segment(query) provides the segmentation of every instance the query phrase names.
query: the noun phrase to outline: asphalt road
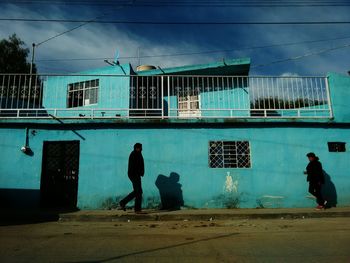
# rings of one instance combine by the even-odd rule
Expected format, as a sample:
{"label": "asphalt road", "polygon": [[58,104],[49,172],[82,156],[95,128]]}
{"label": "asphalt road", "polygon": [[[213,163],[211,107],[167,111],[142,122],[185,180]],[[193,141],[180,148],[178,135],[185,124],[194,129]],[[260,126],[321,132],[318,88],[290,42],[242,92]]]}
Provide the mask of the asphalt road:
{"label": "asphalt road", "polygon": [[320,219],[293,219],[256,220],[194,221],[170,221],[165,222],[155,221],[105,222],[50,222],[46,223],[0,226],[0,262],[147,262],[299,262],[350,262],[350,218],[322,218]]}

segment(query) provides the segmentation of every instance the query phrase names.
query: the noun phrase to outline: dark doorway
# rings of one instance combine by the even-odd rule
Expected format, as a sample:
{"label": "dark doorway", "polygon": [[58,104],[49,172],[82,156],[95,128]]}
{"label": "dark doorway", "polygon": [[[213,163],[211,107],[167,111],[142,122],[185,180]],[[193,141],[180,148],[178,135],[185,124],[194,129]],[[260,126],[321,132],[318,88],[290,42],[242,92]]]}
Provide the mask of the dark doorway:
{"label": "dark doorway", "polygon": [[75,208],[77,204],[78,181],[79,167],[79,157],[80,141],[44,141],[43,150],[41,184],[40,192],[41,196],[41,205],[45,207],[54,208]]}

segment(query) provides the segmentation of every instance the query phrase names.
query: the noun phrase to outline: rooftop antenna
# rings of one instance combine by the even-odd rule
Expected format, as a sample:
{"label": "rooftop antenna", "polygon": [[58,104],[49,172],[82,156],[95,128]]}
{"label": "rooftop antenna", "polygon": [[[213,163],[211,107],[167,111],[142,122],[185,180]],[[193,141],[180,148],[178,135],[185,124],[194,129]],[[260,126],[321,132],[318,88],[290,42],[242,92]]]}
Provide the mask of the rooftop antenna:
{"label": "rooftop antenna", "polygon": [[104,62],[112,66],[115,66],[115,64],[111,62],[106,59],[104,59]]}
{"label": "rooftop antenna", "polygon": [[119,50],[116,50],[116,54],[114,59],[113,64],[117,65],[121,64],[119,62]]}
{"label": "rooftop antenna", "polygon": [[120,67],[124,74],[125,76],[126,74],[126,73],[122,66],[120,65],[119,58],[119,52],[120,51],[116,50],[116,54],[114,59],[113,62],[111,62],[107,59],[103,59],[105,60],[103,61],[111,66],[116,66]]}
{"label": "rooftop antenna", "polygon": [[156,67],[161,71],[163,71],[161,72],[165,74],[165,71],[159,66]]}
{"label": "rooftop antenna", "polygon": [[139,65],[141,65],[140,56],[140,47],[138,47],[137,50],[138,64]]}
{"label": "rooftop antenna", "polygon": [[116,50],[116,54],[114,59],[111,63],[108,59],[104,59],[104,62],[112,66],[118,66],[120,65],[119,60],[119,52],[120,51]]}

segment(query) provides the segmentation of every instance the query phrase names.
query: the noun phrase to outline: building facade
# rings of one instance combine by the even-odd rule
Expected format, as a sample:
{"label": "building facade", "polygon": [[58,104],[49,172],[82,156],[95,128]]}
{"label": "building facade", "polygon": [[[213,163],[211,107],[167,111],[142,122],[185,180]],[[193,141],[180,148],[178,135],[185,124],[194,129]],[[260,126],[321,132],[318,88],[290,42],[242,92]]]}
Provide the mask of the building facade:
{"label": "building facade", "polygon": [[181,206],[199,208],[310,207],[316,202],[307,193],[306,177],[303,173],[307,164],[306,153],[315,152],[322,162],[326,180],[323,193],[333,206],[350,206],[349,153],[346,147],[350,137],[350,110],[347,105],[350,92],[350,77],[332,73],[325,77],[283,77],[249,76],[250,59],[238,59],[209,64],[164,69],[152,68],[145,71],[134,71],[129,64],[121,65],[65,76],[54,75],[36,76],[3,75],[1,90],[0,131],[1,156],[0,161],[0,184],[1,202],[6,206],[76,206],[81,209],[101,209],[114,207],[132,188],[126,173],[129,154],[136,142],[142,143],[145,162],[145,175],[143,179],[143,207],[158,208],[166,195],[183,202]]}

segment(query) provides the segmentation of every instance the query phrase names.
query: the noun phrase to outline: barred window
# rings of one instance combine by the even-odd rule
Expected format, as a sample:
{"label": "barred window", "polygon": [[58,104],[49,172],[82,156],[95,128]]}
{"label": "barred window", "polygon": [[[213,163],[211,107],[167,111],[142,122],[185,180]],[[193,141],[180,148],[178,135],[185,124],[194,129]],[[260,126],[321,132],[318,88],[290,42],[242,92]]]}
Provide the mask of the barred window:
{"label": "barred window", "polygon": [[209,141],[209,168],[250,168],[251,166],[250,149],[250,145],[248,141]]}
{"label": "barred window", "polygon": [[97,104],[98,95],[99,81],[97,78],[96,80],[92,80],[68,84],[68,90],[67,107],[70,108],[90,105],[93,104]]}
{"label": "barred window", "polygon": [[346,150],[346,146],[345,148],[346,143],[344,142],[328,142],[328,148],[329,152],[345,152]]}

